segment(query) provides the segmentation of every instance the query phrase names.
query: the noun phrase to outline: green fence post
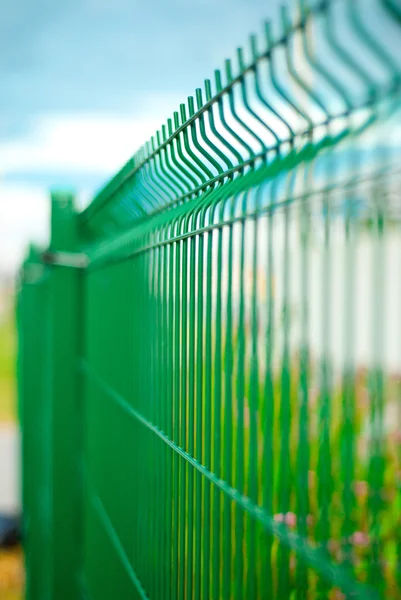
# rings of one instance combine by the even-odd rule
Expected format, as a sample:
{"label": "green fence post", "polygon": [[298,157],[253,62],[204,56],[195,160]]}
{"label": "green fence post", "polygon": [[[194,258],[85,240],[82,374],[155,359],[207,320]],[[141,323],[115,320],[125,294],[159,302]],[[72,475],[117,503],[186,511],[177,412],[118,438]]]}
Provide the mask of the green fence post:
{"label": "green fence post", "polygon": [[50,479],[50,465],[51,459],[49,399],[48,388],[49,337],[48,318],[48,271],[42,263],[39,250],[31,246],[20,272],[19,286],[17,300],[18,348],[18,382],[19,412],[22,435],[21,459],[22,465],[23,533],[25,564],[25,600],[52,600],[49,572],[51,560],[51,534],[50,511],[51,500]]}
{"label": "green fence post", "polygon": [[58,600],[73,600],[81,597],[80,586],[82,534],[82,504],[81,497],[82,479],[81,475],[82,443],[81,433],[82,419],[79,390],[78,358],[80,339],[80,272],[74,263],[72,253],[77,250],[78,243],[77,232],[77,221],[72,194],[64,193],[52,193],[51,240],[48,256],[51,267],[50,294],[51,344],[51,370],[48,375],[51,379],[52,439],[53,462],[52,467],[52,495],[53,499],[52,516],[53,546],[53,599]]}

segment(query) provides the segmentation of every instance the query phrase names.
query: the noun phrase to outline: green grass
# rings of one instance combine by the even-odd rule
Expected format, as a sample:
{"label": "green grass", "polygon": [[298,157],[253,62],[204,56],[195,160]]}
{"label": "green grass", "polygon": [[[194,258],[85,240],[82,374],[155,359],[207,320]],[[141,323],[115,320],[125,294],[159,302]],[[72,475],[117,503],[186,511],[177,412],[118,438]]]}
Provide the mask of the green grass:
{"label": "green grass", "polygon": [[[16,350],[16,335],[13,311],[9,311],[0,317],[0,424],[15,421],[17,417],[16,402],[15,354]],[[23,566],[22,553],[18,550],[9,552],[3,551],[0,552],[0,598],[7,600],[21,600],[23,596]]]}
{"label": "green grass", "polygon": [[12,311],[10,311],[0,317],[0,422],[8,422],[16,420],[17,416],[16,402],[15,359],[16,346],[14,317]]}

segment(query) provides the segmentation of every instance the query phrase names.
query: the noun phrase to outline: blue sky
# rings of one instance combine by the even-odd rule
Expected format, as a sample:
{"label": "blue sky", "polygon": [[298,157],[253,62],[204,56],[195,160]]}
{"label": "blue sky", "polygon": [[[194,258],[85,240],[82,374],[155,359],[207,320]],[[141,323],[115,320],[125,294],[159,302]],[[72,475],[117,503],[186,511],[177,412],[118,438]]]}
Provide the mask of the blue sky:
{"label": "blue sky", "polygon": [[25,246],[31,238],[46,241],[48,219],[48,189],[52,186],[68,186],[74,188],[86,199],[129,157],[204,79],[213,75],[214,68],[221,66],[226,57],[233,56],[236,46],[247,43],[248,33],[261,30],[262,20],[276,15],[278,0],[71,0],[67,2],[44,0],[0,0],[0,269],[13,269],[20,259]]}

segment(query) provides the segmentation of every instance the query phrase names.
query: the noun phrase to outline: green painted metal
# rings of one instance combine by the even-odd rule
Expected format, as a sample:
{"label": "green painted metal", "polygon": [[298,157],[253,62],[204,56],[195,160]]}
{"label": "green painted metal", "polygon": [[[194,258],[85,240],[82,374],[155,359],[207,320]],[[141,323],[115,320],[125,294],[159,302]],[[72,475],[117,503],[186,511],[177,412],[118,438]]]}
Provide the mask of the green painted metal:
{"label": "green painted metal", "polygon": [[[41,365],[49,362],[49,339],[50,331],[46,316],[49,306],[48,290],[49,282],[48,274],[40,259],[40,252],[31,246],[23,269],[23,290],[19,294],[17,307],[18,327],[18,389],[20,404],[20,419],[22,431],[22,462],[24,466],[22,485],[22,497],[24,509],[24,544],[26,571],[26,597],[49,599],[52,597],[48,566],[51,560],[51,469],[50,465],[51,431],[49,385],[50,381]],[[35,402],[33,398],[41,400]],[[41,552],[36,551],[39,546]]]}
{"label": "green painted metal", "polygon": [[312,2],[301,1],[291,12],[284,7],[275,29],[266,23],[263,40],[251,35],[249,51],[238,50],[235,64],[230,62],[188,100],[99,193],[82,213],[75,212],[69,195],[54,196],[51,246],[43,255],[33,249],[22,266],[18,306],[20,348],[19,373],[23,439],[23,466],[28,599],[131,598],[175,600],[401,598],[400,459],[400,317],[401,273],[397,272],[401,235],[398,177],[401,75],[399,48],[401,10],[395,0],[328,0]]}

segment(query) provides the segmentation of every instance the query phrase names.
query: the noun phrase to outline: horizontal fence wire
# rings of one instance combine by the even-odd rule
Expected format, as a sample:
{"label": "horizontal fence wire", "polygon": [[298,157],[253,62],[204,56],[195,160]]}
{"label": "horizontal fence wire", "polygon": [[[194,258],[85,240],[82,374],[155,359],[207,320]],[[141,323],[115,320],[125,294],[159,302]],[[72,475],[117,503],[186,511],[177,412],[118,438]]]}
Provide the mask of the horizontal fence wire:
{"label": "horizontal fence wire", "polygon": [[401,494],[401,364],[401,269],[400,130],[401,62],[399,50],[401,7],[396,0],[301,0],[290,10],[283,8],[277,23],[266,24],[262,37],[251,36],[248,50],[238,49],[235,65],[226,60],[224,74],[216,70],[214,87],[209,80],[154,135],[76,217],[77,239],[74,250],[80,255],[81,343],[75,357],[81,394],[84,449],[81,458],[84,473],[82,575],[88,596],[94,600],[112,597],[179,600],[218,599],[401,599]]}

